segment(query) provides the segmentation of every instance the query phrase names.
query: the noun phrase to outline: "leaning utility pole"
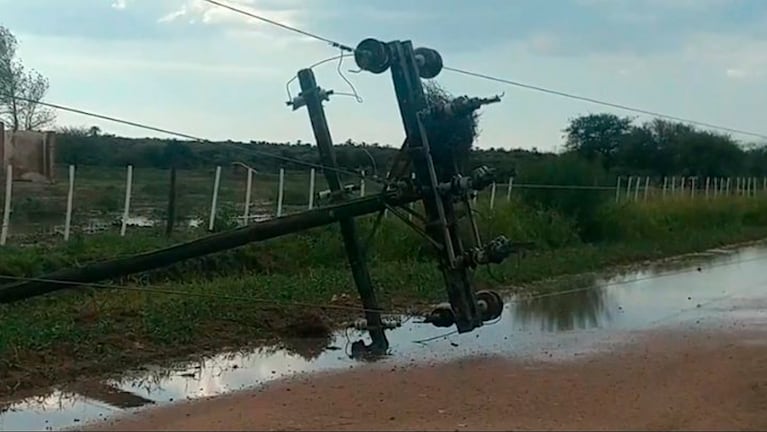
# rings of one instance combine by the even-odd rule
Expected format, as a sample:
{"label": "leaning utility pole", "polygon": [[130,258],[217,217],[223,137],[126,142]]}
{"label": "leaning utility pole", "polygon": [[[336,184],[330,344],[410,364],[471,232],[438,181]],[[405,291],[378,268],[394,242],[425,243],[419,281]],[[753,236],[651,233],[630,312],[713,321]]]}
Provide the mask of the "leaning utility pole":
{"label": "leaning utility pole", "polygon": [[[499,98],[487,101],[462,99],[448,106],[428,108],[421,80],[434,78],[441,72],[443,65],[442,58],[437,51],[427,48],[414,49],[410,41],[394,41],[386,43],[373,39],[365,39],[355,49],[355,60],[361,69],[380,74],[390,68],[397,99],[407,139],[400,153],[407,155],[415,175],[416,188],[421,191],[426,217],[425,228],[428,235],[438,246],[439,264],[446,286],[450,305],[435,311],[436,315],[447,316],[447,323],[454,323],[460,333],[468,332],[480,326],[490,314],[481,312],[478,297],[472,287],[470,270],[480,264],[503,260],[510,252],[510,243],[504,237],[499,237],[483,249],[468,197],[470,191],[457,167],[457,161],[450,155],[438,155],[442,163],[438,174],[434,156],[422,118],[427,114],[429,109],[455,113],[464,110],[470,112],[485,103],[497,102]],[[463,203],[473,231],[475,246],[474,250],[465,250],[460,237],[455,206],[457,202]],[[503,304],[496,294],[482,293],[483,309],[494,309]],[[447,190],[440,190],[440,180],[452,182],[455,186]],[[492,176],[485,176],[486,183],[478,185],[477,190],[493,182]],[[499,302],[489,307],[488,302]]]}
{"label": "leaning utility pole", "polygon": [[[341,183],[323,103],[333,92],[318,88],[313,72],[307,68],[298,72],[302,93],[290,103],[295,110],[306,105],[330,190],[330,205],[216,234],[168,248],[64,270],[0,286],[0,303],[9,303],[76,286],[160,268],[181,261],[333,223],[339,223],[353,277],[362,301],[372,345],[356,342],[351,349],[358,354],[383,354],[388,348],[379,306],[366,264],[365,253],[359,242],[354,217],[379,212],[373,233],[378,228],[384,211],[396,216],[432,244],[443,277],[449,302],[438,306],[426,320],[432,324],[444,327],[455,325],[460,333],[468,332],[501,315],[504,304],[499,294],[491,291],[473,291],[472,273],[480,265],[500,263],[513,251],[514,245],[502,235],[483,245],[469,195],[490,185],[495,181],[492,170],[486,167],[477,168],[467,175],[462,173],[453,143],[431,142],[424,119],[441,116],[450,119],[449,125],[457,118],[466,119],[483,105],[498,102],[499,97],[489,99],[462,97],[437,103],[427,103],[421,79],[435,78],[442,69],[442,60],[437,50],[413,47],[410,41],[381,42],[374,39],[365,39],[355,49],[355,60],[361,69],[379,74],[390,69],[405,133],[405,142],[388,173],[382,193],[351,200]],[[470,224],[472,245],[464,247],[458,221],[465,216]],[[409,204],[421,200],[426,216],[411,210]],[[468,142],[464,150],[470,149],[473,133]],[[421,224],[410,220],[416,215]]]}
{"label": "leaning utility pole", "polygon": [[[320,153],[321,163],[327,169],[323,170],[331,192],[331,203],[346,201],[346,191],[342,187],[332,140],[323,105],[323,100],[327,99],[329,92],[323,90],[317,85],[313,71],[309,68],[298,71],[298,77],[301,88],[301,94],[292,103],[294,111],[302,105],[306,105],[318,149]],[[377,355],[384,354],[388,349],[388,343],[382,324],[380,309],[367,267],[365,255],[357,236],[357,227],[353,218],[342,218],[339,222],[344,243],[353,278],[357,287],[365,313],[367,325],[372,341],[371,345],[366,349],[372,354]]]}

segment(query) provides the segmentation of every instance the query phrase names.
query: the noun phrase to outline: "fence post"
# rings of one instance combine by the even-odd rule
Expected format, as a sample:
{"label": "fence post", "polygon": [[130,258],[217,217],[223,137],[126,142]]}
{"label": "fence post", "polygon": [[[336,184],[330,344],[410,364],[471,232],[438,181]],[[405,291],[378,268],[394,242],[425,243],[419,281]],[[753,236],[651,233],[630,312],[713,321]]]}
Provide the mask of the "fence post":
{"label": "fence post", "polygon": [[648,199],[648,194],[649,188],[650,178],[648,175],[645,180],[644,193],[644,198],[643,196],[644,201],[647,201]]}
{"label": "fence post", "polygon": [[[411,221],[413,220],[413,216],[412,212],[409,212],[408,217],[409,221]],[[409,208],[412,210],[414,210],[414,202],[412,202],[409,204]],[[411,173],[411,179],[415,179],[415,172]],[[474,203],[475,205],[476,203],[476,198],[475,196]]]}
{"label": "fence post", "polygon": [[634,201],[636,202],[638,201],[640,186],[641,181],[641,177],[639,176],[637,176],[634,188]]}
{"label": "fence post", "polygon": [[757,187],[758,189],[757,183],[757,179],[756,177],[752,177],[751,188],[752,196],[754,196],[754,198],[757,194]]}
{"label": "fence post", "polygon": [[695,198],[696,184],[697,177],[692,177],[690,178],[691,194],[691,198],[693,199]]}
{"label": "fence post", "polygon": [[663,181],[662,193],[662,197],[665,199],[667,192],[668,181],[668,177],[666,176],[664,176]]}
{"label": "fence post", "polygon": [[253,170],[249,167],[247,168],[246,189],[245,198],[244,202],[244,206],[243,219],[244,225],[248,225],[249,223],[252,194]]}
{"label": "fence post", "polygon": [[728,195],[730,194],[731,186],[731,177],[729,177],[726,179],[725,188],[725,194]]}
{"label": "fence post", "polygon": [[2,228],[0,232],[0,246],[4,246],[6,245],[9,229],[11,206],[12,194],[13,172],[13,167],[9,162],[6,166],[6,177],[4,211],[3,215]]}
{"label": "fence post", "polygon": [[69,169],[69,180],[66,210],[64,232],[64,240],[68,241],[70,237],[71,225],[73,206],[74,183],[75,181],[75,166],[70,164]]}
{"label": "fence post", "polygon": [[169,192],[166,225],[166,236],[170,237],[173,231],[176,217],[176,181],[177,173],[176,166],[172,165],[170,169],[170,177]]}
{"label": "fence post", "polygon": [[673,176],[671,178],[671,187],[670,192],[673,197],[675,195],[676,185],[676,178],[677,177]]}
{"label": "fence post", "polygon": [[507,201],[511,201],[511,196],[514,178],[515,177],[510,177],[509,180],[507,192]]}
{"label": "fence post", "polygon": [[710,177],[706,177],[705,188],[705,198],[708,199],[709,197],[710,181]]}
{"label": "fence post", "polygon": [[316,173],[315,168],[311,168],[310,170],[309,189],[309,198],[308,209],[313,209],[314,205],[315,183],[315,177]]}
{"label": "fence post", "polygon": [[121,227],[120,236],[125,236],[127,228],[128,219],[130,210],[130,206],[132,190],[133,174],[133,168],[132,164],[127,166],[126,186],[123,215]]}
{"label": "fence post", "polygon": [[620,198],[621,178],[621,176],[617,176],[616,187],[615,202],[618,203]]}
{"label": "fence post", "polygon": [[277,210],[277,216],[278,218],[282,216],[283,210],[284,188],[284,168],[280,168],[279,175],[279,184]]}
{"label": "fence post", "polygon": [[629,176],[627,180],[626,193],[627,201],[630,201],[631,199],[632,182],[633,178],[632,176]]}
{"label": "fence post", "polygon": [[496,187],[497,187],[495,182],[493,182],[491,186],[490,206],[490,210],[493,210],[494,208],[495,199],[496,195]]}
{"label": "fence post", "polygon": [[366,193],[365,184],[365,170],[362,170],[361,172],[360,187],[360,197],[365,197]]}
{"label": "fence post", "polygon": [[213,231],[215,226],[216,210],[217,210],[218,196],[220,183],[221,171],[221,166],[217,166],[215,173],[213,189],[211,205],[209,221],[209,231]]}

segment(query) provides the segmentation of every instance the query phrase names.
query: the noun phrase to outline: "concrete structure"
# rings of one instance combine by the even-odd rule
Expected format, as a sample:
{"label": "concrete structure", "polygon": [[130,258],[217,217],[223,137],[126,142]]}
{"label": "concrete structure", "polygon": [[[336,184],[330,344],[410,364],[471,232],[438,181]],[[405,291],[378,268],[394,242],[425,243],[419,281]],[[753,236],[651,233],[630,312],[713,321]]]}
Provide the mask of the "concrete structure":
{"label": "concrete structure", "polygon": [[15,181],[55,182],[55,133],[51,132],[23,131],[15,131],[6,130],[0,122],[0,130],[4,131],[0,135],[0,157],[3,169],[10,163],[13,167],[13,177]]}

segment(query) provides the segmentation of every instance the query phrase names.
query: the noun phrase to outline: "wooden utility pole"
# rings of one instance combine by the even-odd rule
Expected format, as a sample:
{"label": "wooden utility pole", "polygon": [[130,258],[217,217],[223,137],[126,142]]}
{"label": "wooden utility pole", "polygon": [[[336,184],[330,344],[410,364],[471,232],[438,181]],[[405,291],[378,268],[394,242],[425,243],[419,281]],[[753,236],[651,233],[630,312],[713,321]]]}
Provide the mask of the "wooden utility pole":
{"label": "wooden utility pole", "polygon": [[[462,333],[483,325],[468,272],[460,261],[465,252],[457,230],[457,220],[452,197],[441,195],[437,190],[438,182],[429,142],[424,126],[419,116],[422,111],[427,108],[418,62],[411,41],[394,41],[386,44],[391,72],[398,103],[406,134],[406,148],[411,160],[417,186],[423,193],[423,203],[427,218],[426,231],[432,239],[440,244],[444,250],[440,255],[440,266],[446,286],[449,300],[454,313],[457,330]],[[433,58],[440,56],[432,50],[421,52],[423,72],[427,72],[425,56]],[[453,167],[441,167],[447,170],[449,176],[458,174]],[[468,211],[468,217],[473,218],[473,214]],[[437,67],[441,69],[441,58]],[[481,241],[475,237],[475,242]]]}
{"label": "wooden utility pole", "polygon": [[[352,274],[364,308],[368,329],[372,342],[367,348],[373,354],[383,354],[387,351],[389,346],[382,323],[380,309],[372,284],[364,253],[357,236],[357,229],[355,221],[351,218],[341,218],[339,222],[346,251]],[[301,88],[300,98],[307,109],[313,131],[319,151],[322,165],[327,168],[323,170],[331,193],[331,202],[337,203],[346,200],[346,194],[342,187],[338,172],[338,166],[333,147],[333,143],[324,110],[323,101],[329,95],[318,86],[313,72],[310,68],[298,71],[298,77]]]}
{"label": "wooden utility pole", "polygon": [[92,283],[169,266],[178,262],[239,247],[252,242],[262,241],[330,224],[345,219],[381,211],[388,205],[397,206],[418,200],[420,195],[412,191],[401,189],[296,214],[273,219],[183,243],[167,248],[132,256],[94,263],[75,268],[61,270],[27,280],[0,286],[0,303],[10,303],[60,290],[69,289],[81,284]]}
{"label": "wooden utility pole", "polygon": [[[298,76],[303,92],[291,102],[294,110],[306,105],[331,194],[329,206],[266,221],[156,251],[59,271],[21,282],[0,286],[0,303],[8,303],[66,288],[160,268],[181,261],[337,222],[340,226],[353,277],[361,298],[372,340],[369,346],[357,341],[352,347],[352,353],[362,345],[363,353],[381,354],[388,350],[380,309],[367,267],[364,251],[359,242],[354,217],[387,210],[408,224],[408,216],[394,207],[407,208],[409,204],[421,200],[426,216],[417,215],[424,224],[409,224],[434,246],[445,283],[450,304],[438,306],[426,321],[441,327],[456,325],[459,334],[468,332],[500,316],[503,310],[503,300],[499,294],[488,290],[474,291],[471,281],[471,271],[480,265],[501,263],[516,247],[502,234],[486,244],[482,243],[468,194],[492,185],[496,181],[492,169],[480,167],[465,175],[459,171],[461,165],[450,147],[439,147],[433,153],[424,124],[424,115],[448,115],[458,119],[471,114],[484,105],[501,101],[500,97],[478,98],[461,97],[434,104],[427,104],[421,80],[435,78],[442,69],[442,59],[436,51],[424,48],[414,49],[410,41],[382,42],[367,38],[355,49],[355,60],[361,69],[380,74],[390,69],[406,136],[405,143],[387,177],[386,186],[381,193],[351,200],[341,183],[323,104],[331,93],[318,87],[312,69],[300,70]],[[471,225],[474,245],[465,248],[460,235],[458,221],[461,216],[467,217]]]}

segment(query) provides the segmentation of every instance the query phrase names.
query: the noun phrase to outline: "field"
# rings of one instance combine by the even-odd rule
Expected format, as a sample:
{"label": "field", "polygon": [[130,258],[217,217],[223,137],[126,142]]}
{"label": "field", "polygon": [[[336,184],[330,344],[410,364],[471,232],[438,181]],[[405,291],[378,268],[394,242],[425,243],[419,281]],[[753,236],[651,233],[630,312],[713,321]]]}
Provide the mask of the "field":
{"label": "field", "polygon": [[[57,182],[53,184],[14,183],[13,189],[11,225],[9,238],[20,240],[50,236],[56,232],[61,236],[65,219],[68,189],[68,166],[57,166]],[[72,229],[75,234],[98,228],[116,230],[105,226],[123,218],[127,169],[83,166],[76,169],[73,200]],[[129,218],[129,223],[136,225],[164,225],[167,217],[170,182],[170,170],[136,167],[133,172],[133,180]],[[198,221],[194,225],[207,226],[212,200],[216,167],[210,169],[178,170],[176,185],[176,220],[178,228],[188,228],[191,222]],[[217,209],[217,220],[220,228],[231,224],[230,218],[244,215],[247,176],[244,169],[231,166],[222,166]],[[279,177],[278,173],[256,173],[253,177],[251,196],[251,216],[273,217],[277,211]],[[309,173],[305,171],[286,171],[283,202],[284,213],[305,209],[309,201]],[[315,179],[315,193],[328,188],[323,174],[318,172]],[[369,180],[365,185],[368,193],[381,189]],[[341,179],[347,184],[359,184],[359,180],[345,175]]]}
{"label": "field", "polygon": [[[322,337],[342,322],[358,316],[356,296],[336,226],[331,226],[248,246],[114,282],[110,287],[90,287],[0,307],[0,389],[17,390],[71,379],[84,374],[112,373],[147,362],[229,347],[243,347],[285,337]],[[556,276],[572,275],[739,242],[767,237],[767,200],[760,197],[681,198],[615,203],[612,192],[572,191],[519,192],[509,200],[498,198],[494,209],[488,209],[486,195],[478,200],[483,239],[502,233],[515,240],[534,242],[535,250],[511,258],[501,265],[477,270],[475,277],[479,285],[493,285],[519,293],[563,287],[533,284]],[[368,252],[374,283],[388,312],[403,313],[446,298],[440,275],[421,239],[405,225],[391,217],[385,220]],[[162,228],[132,228],[124,239],[113,233],[77,236],[71,240],[13,244],[0,249],[0,274],[10,277],[29,277],[60,268],[152,249],[202,234],[198,231],[179,232],[171,239],[162,236]],[[181,177],[186,191],[197,191],[178,208],[209,206],[205,183],[211,183],[212,172]],[[164,188],[150,188],[151,183],[136,170],[136,202],[161,204]],[[100,174],[82,186],[95,196],[119,189],[121,176]],[[232,179],[222,182],[222,201],[234,203],[244,190]],[[371,218],[361,218],[362,234],[365,238],[372,225]],[[305,178],[292,185],[298,205]],[[265,200],[271,198],[268,187],[263,188]],[[164,176],[156,172],[155,180],[159,185]]]}

